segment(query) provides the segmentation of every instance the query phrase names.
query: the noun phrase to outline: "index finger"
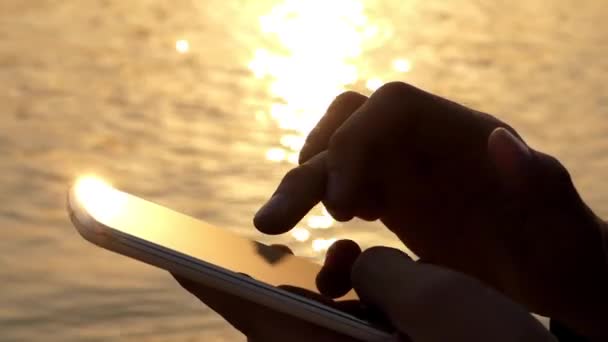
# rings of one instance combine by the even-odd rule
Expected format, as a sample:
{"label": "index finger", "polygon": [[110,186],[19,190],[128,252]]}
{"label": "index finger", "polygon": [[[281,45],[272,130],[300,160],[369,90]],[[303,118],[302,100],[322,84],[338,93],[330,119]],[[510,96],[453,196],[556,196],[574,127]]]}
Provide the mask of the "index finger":
{"label": "index finger", "polygon": [[314,206],[320,202],[324,195],[326,183],[326,152],[322,152],[309,160],[305,163],[293,169],[286,174],[270,199],[259,209],[254,218],[254,224],[257,229],[266,234],[280,234],[288,231],[296,225]]}

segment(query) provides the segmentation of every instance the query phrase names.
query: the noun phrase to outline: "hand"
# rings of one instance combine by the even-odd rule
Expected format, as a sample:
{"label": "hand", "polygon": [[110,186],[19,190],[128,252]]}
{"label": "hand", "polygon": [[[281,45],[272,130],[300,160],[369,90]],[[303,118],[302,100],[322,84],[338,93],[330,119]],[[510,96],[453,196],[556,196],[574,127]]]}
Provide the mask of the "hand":
{"label": "hand", "polygon": [[317,202],[322,201],[334,218],[344,221],[357,217],[369,220],[379,219],[423,260],[468,274],[500,291],[536,312],[556,318],[582,333],[595,334],[608,317],[608,273],[602,246],[600,221],[579,197],[567,171],[555,158],[528,147],[512,128],[492,116],[469,109],[402,83],[390,83],[377,90],[369,99],[352,91],[339,96],[309,136],[300,154],[301,165],[287,174],[270,200],[257,214],[254,223],[264,233],[277,234],[290,230]]}
{"label": "hand", "polygon": [[355,342],[355,340],[293,317],[267,308],[263,306],[226,293],[179,276],[173,275],[180,285],[199,299],[211,309],[220,315],[236,329],[243,333],[249,342],[267,342],[280,341],[301,342],[308,341],[331,342],[343,341]]}
{"label": "hand", "polygon": [[[384,315],[398,331],[392,341],[438,342],[493,341],[497,342],[526,341],[542,342],[555,341],[548,331],[522,307],[511,301],[497,292],[462,274],[439,267],[415,262],[402,252],[390,248],[376,247],[366,251],[358,257],[352,269],[352,283],[362,301]],[[238,298],[184,279],[177,278],[181,284],[248,337],[248,341],[289,341],[293,342],[308,341],[354,341],[352,339],[249,302],[244,302]]]}

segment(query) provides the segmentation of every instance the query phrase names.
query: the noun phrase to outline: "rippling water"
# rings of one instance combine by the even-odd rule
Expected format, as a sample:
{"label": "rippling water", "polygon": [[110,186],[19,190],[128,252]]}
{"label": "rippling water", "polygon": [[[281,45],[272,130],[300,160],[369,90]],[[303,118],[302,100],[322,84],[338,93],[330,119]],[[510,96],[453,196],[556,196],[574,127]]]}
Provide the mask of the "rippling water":
{"label": "rippling water", "polygon": [[[304,136],[334,95],[347,88],[368,93],[390,79],[404,80],[485,111],[495,113],[518,128],[532,145],[556,155],[570,168],[583,195],[600,214],[608,215],[608,181],[602,172],[608,168],[608,39],[607,8],[601,0],[531,0],[526,2],[389,0],[139,1],[34,1],[4,0],[0,2],[0,277],[0,329],[3,341],[42,340],[230,341],[243,339],[215,315],[178,288],[166,273],[91,246],[80,238],[67,220],[64,208],[65,187],[83,172],[99,174],[119,187],[221,226],[267,241],[252,230],[250,217],[293,163]],[[356,222],[344,226],[336,223],[319,207],[294,232],[271,240],[291,245],[297,253],[319,257],[334,238],[348,236],[367,246],[377,244],[399,245],[390,234],[371,224]]]}

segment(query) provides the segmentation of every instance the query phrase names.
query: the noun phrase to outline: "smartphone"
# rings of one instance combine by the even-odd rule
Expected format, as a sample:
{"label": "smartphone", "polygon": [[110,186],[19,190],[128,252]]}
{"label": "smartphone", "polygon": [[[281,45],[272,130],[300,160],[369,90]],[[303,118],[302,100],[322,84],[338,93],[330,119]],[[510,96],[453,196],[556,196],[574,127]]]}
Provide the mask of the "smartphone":
{"label": "smartphone", "polygon": [[[315,301],[276,287],[280,285],[295,286],[316,292],[315,278],[321,266],[302,257],[294,256],[278,249],[239,236],[225,229],[215,227],[193,218],[118,190],[97,178],[85,177],[76,181],[69,191],[67,205],[71,220],[81,235],[90,242],[104,248],[158,267],[234,296],[263,305],[271,309],[363,341],[384,341],[392,335],[379,327],[351,315]],[[356,300],[356,294],[352,290],[343,298]]]}

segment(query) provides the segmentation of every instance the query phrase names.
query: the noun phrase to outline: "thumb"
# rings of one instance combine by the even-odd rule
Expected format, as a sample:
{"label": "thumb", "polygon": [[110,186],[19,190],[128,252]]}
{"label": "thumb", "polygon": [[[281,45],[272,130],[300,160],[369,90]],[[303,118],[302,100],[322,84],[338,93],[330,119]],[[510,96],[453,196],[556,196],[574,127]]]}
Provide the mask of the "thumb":
{"label": "thumb", "polygon": [[445,341],[554,341],[546,330],[525,309],[466,275],[428,264],[417,263],[400,251],[392,248],[376,247],[364,251],[353,267],[352,280],[354,289],[365,304],[382,312],[398,331],[407,335],[414,341],[424,342]]}

